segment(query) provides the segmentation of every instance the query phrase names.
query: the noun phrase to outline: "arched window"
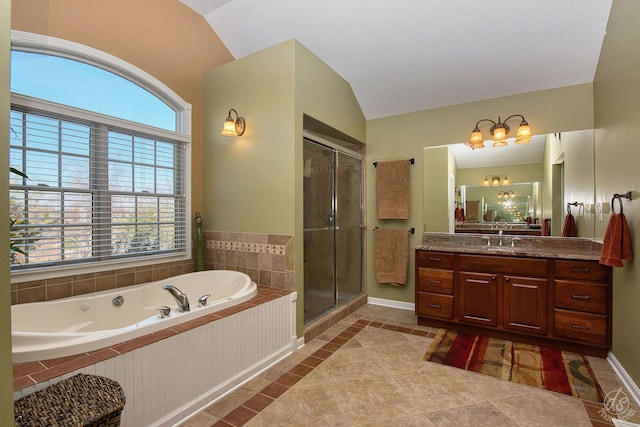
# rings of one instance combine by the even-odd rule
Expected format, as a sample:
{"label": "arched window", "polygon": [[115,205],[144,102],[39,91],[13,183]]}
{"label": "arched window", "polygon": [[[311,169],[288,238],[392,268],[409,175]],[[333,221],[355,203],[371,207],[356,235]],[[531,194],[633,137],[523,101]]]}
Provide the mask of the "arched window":
{"label": "arched window", "polygon": [[17,271],[128,260],[172,257],[187,258],[190,254],[189,188],[187,170],[190,163],[190,106],[163,84],[139,69],[103,52],[63,40],[20,32],[12,32],[10,144],[10,193],[12,270]]}

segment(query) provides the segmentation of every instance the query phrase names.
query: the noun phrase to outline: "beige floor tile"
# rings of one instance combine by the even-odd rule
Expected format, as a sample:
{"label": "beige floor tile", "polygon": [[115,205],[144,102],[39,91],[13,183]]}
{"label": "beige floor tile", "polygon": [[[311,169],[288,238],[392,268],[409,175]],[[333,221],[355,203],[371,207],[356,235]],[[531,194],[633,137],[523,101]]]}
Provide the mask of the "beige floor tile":
{"label": "beige floor tile", "polygon": [[330,385],[339,408],[350,425],[356,425],[368,422],[377,422],[414,415],[418,415],[419,411],[413,402],[413,396],[407,393],[394,379],[383,377],[369,379],[359,378],[353,380],[336,382]]}
{"label": "beige floor tile", "polygon": [[349,426],[341,411],[330,387],[325,385],[315,385],[301,388],[295,386],[284,394],[260,413],[254,423],[257,426],[290,426],[295,425],[295,421],[299,421],[301,426]]}
{"label": "beige floor tile", "polygon": [[241,387],[213,404],[209,406],[205,409],[206,412],[219,418],[223,418],[225,416],[237,407],[257,393],[244,387]]}
{"label": "beige floor tile", "polygon": [[[433,339],[374,327],[365,327],[338,350],[321,363],[245,425],[249,427],[264,427],[302,425],[306,426],[370,427],[453,426],[591,426],[587,412],[579,399],[493,378],[480,374],[421,360]],[[184,423],[181,427],[198,427],[212,424],[284,373],[312,354],[359,319],[435,332],[434,328],[416,325],[414,312],[377,306],[365,305],[268,371],[260,375],[230,395]],[[589,361],[605,391],[616,389],[621,385],[606,359],[588,357]]]}
{"label": "beige floor tile", "polygon": [[547,391],[531,388],[531,392],[521,395],[493,401],[492,404],[521,426],[525,427],[544,426],[583,427],[591,427],[591,422],[581,400],[568,396]]}
{"label": "beige floor tile", "polygon": [[487,402],[483,402],[450,410],[434,412],[426,415],[426,418],[433,426],[444,427],[472,426],[477,427],[493,427],[497,426],[504,427],[518,427],[518,424],[494,406]]}
{"label": "beige floor tile", "polygon": [[206,411],[200,411],[192,417],[186,421],[181,424],[182,427],[209,427],[213,424],[220,420],[218,418]]}

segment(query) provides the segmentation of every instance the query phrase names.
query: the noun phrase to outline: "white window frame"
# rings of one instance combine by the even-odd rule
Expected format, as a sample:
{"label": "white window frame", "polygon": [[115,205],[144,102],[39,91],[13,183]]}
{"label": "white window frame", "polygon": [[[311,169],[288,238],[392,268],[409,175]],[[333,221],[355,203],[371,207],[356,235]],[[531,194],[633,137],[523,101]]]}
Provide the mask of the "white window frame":
{"label": "white window frame", "polygon": [[[186,261],[191,259],[191,187],[191,139],[192,107],[170,88],[146,72],[114,56],[90,47],[66,40],[48,36],[12,30],[12,50],[52,55],[83,62],[111,72],[133,82],[154,95],[176,111],[176,133],[141,124],[134,127],[146,134],[150,129],[157,135],[164,135],[171,139],[185,142],[185,182],[186,251],[179,254],[156,255],[142,256],[130,259],[123,259],[49,267],[43,267],[11,272],[11,282],[16,283],[72,275],[90,273],[179,261]],[[40,108],[45,105],[53,111],[63,114],[77,109],[12,93],[10,103],[27,107]],[[108,119],[116,128],[126,122],[128,128],[132,128],[131,122],[113,117]],[[96,114],[100,121],[105,122],[105,116]],[[91,112],[83,112],[90,116]]]}

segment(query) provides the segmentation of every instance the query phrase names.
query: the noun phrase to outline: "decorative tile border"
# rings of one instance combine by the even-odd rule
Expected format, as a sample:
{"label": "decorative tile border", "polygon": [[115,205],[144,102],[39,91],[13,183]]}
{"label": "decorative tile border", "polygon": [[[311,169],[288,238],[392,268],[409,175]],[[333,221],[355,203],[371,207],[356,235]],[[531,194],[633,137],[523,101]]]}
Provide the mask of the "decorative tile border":
{"label": "decorative tile border", "polygon": [[295,291],[294,270],[295,266],[294,259],[294,240],[292,235],[280,235],[257,233],[205,231],[206,253],[206,269],[212,269],[217,270],[221,269],[239,271],[249,275],[253,281],[260,285]]}

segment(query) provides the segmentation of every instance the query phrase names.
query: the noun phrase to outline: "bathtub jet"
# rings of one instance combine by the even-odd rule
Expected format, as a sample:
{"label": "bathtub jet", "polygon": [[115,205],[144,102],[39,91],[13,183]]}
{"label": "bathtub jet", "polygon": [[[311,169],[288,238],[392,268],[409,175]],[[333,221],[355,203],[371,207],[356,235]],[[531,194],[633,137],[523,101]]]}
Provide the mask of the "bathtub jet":
{"label": "bathtub jet", "polygon": [[[249,300],[257,294],[257,287],[246,274],[227,270],[208,270],[171,277],[172,286],[184,295],[184,304],[168,290],[163,290],[166,280],[79,296],[44,302],[16,304],[11,307],[12,317],[12,357],[14,363],[42,360],[73,355],[107,347],[188,321]],[[170,314],[162,318],[158,314],[158,306],[175,306],[174,299],[178,302],[179,309],[172,309]],[[188,307],[188,299],[199,300],[209,293],[205,303],[181,312],[180,308]],[[126,303],[115,307],[112,302],[116,296],[122,296]]]}

